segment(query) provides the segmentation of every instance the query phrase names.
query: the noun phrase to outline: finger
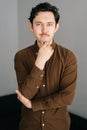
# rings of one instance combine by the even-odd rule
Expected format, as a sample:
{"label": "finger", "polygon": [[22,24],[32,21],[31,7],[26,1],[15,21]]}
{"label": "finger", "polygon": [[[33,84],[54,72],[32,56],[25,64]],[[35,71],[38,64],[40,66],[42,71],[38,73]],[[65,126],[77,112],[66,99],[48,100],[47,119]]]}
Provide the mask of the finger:
{"label": "finger", "polygon": [[23,97],[19,90],[16,90],[17,98],[20,99]]}
{"label": "finger", "polygon": [[16,90],[16,94],[20,95],[20,93],[18,89]]}
{"label": "finger", "polygon": [[43,46],[41,47],[45,47],[49,44],[47,42],[43,42]]}

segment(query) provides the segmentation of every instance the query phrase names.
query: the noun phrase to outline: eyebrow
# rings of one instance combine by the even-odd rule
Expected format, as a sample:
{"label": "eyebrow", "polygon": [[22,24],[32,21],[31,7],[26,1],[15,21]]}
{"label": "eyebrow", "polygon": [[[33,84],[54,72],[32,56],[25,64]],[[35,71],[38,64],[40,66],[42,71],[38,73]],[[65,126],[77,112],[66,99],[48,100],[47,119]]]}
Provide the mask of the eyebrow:
{"label": "eyebrow", "polygon": [[[39,21],[35,21],[35,23],[44,23],[40,21]],[[53,24],[55,22],[50,22],[52,21],[46,23],[52,23]]]}

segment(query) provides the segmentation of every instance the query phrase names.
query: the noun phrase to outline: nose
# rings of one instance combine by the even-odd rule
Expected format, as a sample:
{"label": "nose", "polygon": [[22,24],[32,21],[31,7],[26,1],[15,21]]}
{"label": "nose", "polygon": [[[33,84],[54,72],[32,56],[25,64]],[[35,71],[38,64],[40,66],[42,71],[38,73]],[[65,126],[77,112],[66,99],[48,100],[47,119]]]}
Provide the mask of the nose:
{"label": "nose", "polygon": [[42,25],[42,33],[46,33],[47,32],[47,28],[46,25]]}

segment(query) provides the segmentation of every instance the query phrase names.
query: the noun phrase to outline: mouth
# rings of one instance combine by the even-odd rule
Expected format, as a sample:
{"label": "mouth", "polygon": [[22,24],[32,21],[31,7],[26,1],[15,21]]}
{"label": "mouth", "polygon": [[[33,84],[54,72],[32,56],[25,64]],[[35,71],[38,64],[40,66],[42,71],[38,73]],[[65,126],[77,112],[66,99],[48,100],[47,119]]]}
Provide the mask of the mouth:
{"label": "mouth", "polygon": [[39,35],[44,37],[45,36],[50,36],[47,34],[41,34]]}

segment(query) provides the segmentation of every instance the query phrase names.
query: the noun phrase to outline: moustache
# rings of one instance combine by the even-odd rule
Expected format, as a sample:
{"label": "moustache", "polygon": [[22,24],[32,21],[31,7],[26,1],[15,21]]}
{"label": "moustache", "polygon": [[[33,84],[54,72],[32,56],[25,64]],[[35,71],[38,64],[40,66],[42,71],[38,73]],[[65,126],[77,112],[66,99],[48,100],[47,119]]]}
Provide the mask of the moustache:
{"label": "moustache", "polygon": [[43,33],[39,35],[43,36],[49,36],[49,34]]}

